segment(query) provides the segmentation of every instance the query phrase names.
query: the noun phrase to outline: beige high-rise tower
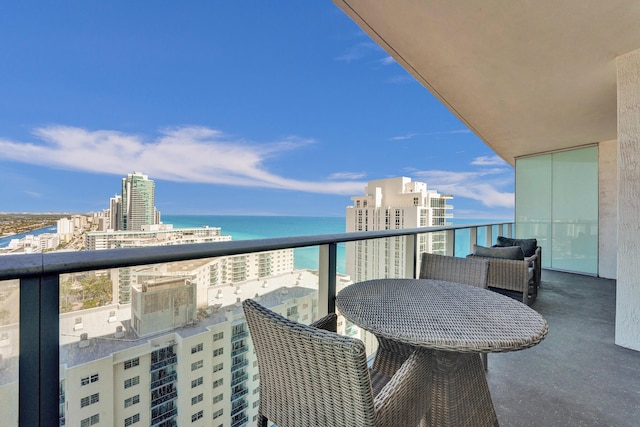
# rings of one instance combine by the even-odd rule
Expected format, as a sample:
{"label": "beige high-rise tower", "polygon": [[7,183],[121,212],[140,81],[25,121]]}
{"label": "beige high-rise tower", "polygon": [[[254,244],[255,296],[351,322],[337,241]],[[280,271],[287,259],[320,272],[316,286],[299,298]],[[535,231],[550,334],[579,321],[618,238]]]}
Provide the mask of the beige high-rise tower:
{"label": "beige high-rise tower", "polygon": [[[364,195],[351,197],[353,205],[346,208],[346,232],[386,230],[451,225],[447,220],[454,215],[446,212],[454,208],[446,203],[454,196],[427,189],[427,184],[422,182],[413,182],[407,176],[379,180],[369,181]],[[388,277],[405,277],[405,238],[400,237],[346,243],[346,271],[354,281]],[[444,255],[446,241],[444,233],[431,233],[418,237],[418,252],[429,252]]]}

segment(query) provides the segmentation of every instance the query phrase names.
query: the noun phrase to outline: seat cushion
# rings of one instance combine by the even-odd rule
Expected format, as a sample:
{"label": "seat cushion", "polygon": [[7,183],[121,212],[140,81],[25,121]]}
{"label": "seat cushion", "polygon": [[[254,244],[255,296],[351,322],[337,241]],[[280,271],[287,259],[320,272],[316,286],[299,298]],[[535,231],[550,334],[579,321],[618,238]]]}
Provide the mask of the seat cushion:
{"label": "seat cushion", "polygon": [[518,246],[522,248],[525,257],[529,257],[535,254],[537,246],[537,239],[517,239],[500,236],[497,236],[496,246],[501,247],[505,247]]}
{"label": "seat cushion", "polygon": [[474,250],[473,255],[481,257],[496,258],[518,260],[524,260],[524,254],[522,249],[520,246],[492,247],[489,248],[484,246],[474,245]]}

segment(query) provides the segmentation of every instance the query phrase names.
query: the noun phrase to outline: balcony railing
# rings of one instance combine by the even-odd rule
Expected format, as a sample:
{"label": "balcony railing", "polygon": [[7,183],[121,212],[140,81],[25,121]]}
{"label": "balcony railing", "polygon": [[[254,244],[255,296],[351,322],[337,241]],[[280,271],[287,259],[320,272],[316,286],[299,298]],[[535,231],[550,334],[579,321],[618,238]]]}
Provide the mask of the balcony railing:
{"label": "balcony railing", "polygon": [[[494,227],[500,235],[512,236],[512,222],[500,223],[345,233],[307,236],[152,247],[73,252],[55,252],[39,254],[0,256],[0,280],[20,279],[19,360],[18,378],[19,382],[18,411],[20,426],[46,426],[59,419],[59,342],[60,332],[59,311],[60,275],[72,273],[235,255],[277,250],[319,246],[319,266],[318,315],[335,311],[337,260],[337,244],[342,243],[405,236],[406,274],[415,276],[419,254],[417,250],[418,235],[435,232],[446,232],[446,254],[455,255],[456,230],[469,229],[469,246],[476,243],[491,245]],[[485,230],[486,242],[478,242],[478,229]],[[176,415],[174,410],[163,417]]]}

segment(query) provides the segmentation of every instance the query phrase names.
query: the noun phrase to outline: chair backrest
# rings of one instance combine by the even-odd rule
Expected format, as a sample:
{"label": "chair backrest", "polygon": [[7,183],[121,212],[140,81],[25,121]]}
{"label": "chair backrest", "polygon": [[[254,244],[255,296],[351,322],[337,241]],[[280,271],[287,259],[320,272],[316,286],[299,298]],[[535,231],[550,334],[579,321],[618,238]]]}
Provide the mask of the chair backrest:
{"label": "chair backrest", "polygon": [[260,381],[260,414],[281,427],[316,426],[373,426],[375,422],[373,397],[364,344],[358,340],[289,320],[249,299],[243,302],[243,308],[257,357]]}
{"label": "chair backrest", "polygon": [[461,258],[427,253],[423,253],[419,278],[426,279],[432,279],[456,282],[483,288],[487,288],[489,263],[487,259],[477,258]]}

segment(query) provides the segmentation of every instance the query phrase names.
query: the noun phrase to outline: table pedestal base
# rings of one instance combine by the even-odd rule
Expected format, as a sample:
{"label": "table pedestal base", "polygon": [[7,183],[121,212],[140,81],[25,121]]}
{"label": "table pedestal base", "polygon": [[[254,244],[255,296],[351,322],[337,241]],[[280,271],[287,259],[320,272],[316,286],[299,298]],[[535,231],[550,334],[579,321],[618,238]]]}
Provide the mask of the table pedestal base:
{"label": "table pedestal base", "polygon": [[431,398],[431,426],[446,426],[457,427],[468,426],[472,427],[497,426],[498,423],[481,359],[479,353],[458,353],[446,351],[425,350],[432,352],[432,364],[433,380]]}

